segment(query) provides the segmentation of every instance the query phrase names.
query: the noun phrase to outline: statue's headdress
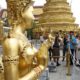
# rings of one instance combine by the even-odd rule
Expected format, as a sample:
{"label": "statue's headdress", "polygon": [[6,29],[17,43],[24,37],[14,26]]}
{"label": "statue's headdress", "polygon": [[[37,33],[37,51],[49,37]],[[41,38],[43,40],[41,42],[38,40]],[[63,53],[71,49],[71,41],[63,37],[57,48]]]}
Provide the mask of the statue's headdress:
{"label": "statue's headdress", "polygon": [[8,19],[10,25],[11,25],[15,22],[21,19],[19,18],[22,16],[21,13],[23,10],[24,12],[24,9],[30,5],[32,5],[33,4],[35,0],[5,0],[7,1],[7,5]]}

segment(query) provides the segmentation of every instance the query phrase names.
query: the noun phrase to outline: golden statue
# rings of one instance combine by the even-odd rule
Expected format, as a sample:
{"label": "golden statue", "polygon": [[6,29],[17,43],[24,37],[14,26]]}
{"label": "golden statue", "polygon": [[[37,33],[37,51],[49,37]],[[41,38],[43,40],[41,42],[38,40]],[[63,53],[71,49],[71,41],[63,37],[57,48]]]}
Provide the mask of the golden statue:
{"label": "golden statue", "polygon": [[8,19],[9,23],[12,27],[12,29],[9,33],[7,37],[4,39],[3,44],[3,57],[4,73],[4,80],[37,80],[42,72],[43,71],[44,71],[47,66],[48,60],[48,47],[51,45],[52,41],[52,37],[53,36],[49,35],[47,40],[41,44],[40,49],[38,50],[34,48],[24,34],[25,30],[31,28],[31,24],[34,18],[33,13],[32,15],[33,9],[33,4],[35,0],[5,0],[7,1],[8,15]]}

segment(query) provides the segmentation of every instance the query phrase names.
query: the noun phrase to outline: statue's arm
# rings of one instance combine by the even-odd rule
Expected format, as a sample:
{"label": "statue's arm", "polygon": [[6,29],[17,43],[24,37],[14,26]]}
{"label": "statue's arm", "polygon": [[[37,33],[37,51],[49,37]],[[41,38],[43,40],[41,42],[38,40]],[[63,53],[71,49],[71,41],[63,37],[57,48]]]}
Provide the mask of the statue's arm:
{"label": "statue's arm", "polygon": [[43,70],[42,68],[43,71],[47,66],[48,64],[48,44],[46,42],[42,44],[37,54],[37,57],[38,65],[43,66]]}
{"label": "statue's arm", "polygon": [[49,58],[48,54],[48,50],[50,46],[51,46],[53,41],[53,37],[50,35],[48,39],[43,42],[37,54],[38,65],[42,67],[41,72],[44,70],[45,70],[46,66],[47,68],[48,62],[48,58]]}
{"label": "statue's arm", "polygon": [[5,76],[4,74],[5,78],[4,76],[5,80],[18,80],[19,76],[18,78],[18,43],[16,39],[12,38],[8,38],[4,40],[3,43],[3,62],[4,68],[4,72]]}
{"label": "statue's arm", "polygon": [[37,62],[37,66],[35,67],[35,71],[39,77],[40,75],[46,68],[48,64],[48,52],[49,44],[48,40],[47,40],[43,42],[40,47],[38,51],[36,56]]}

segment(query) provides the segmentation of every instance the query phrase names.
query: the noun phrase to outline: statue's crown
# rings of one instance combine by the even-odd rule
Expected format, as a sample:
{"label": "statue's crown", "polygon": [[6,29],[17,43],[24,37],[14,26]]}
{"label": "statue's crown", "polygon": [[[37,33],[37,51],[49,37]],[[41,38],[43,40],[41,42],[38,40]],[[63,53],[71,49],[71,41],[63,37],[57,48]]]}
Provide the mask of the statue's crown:
{"label": "statue's crown", "polygon": [[8,4],[8,2],[14,2],[12,3],[18,2],[18,4],[21,3],[30,4],[28,3],[35,2],[35,0],[6,0]]}
{"label": "statue's crown", "polygon": [[27,6],[27,5],[35,2],[35,0],[6,0],[8,5],[10,4],[11,5],[22,5]]}

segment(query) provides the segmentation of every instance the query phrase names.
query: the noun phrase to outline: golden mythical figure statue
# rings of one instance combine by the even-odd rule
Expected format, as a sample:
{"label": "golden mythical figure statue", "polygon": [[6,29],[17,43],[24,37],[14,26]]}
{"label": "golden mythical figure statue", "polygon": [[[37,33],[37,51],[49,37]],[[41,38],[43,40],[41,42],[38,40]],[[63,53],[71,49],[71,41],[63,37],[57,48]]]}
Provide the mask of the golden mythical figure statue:
{"label": "golden mythical figure statue", "polygon": [[37,80],[42,72],[47,67],[48,59],[48,49],[52,42],[52,38],[50,34],[48,37],[49,37],[46,41],[42,43],[39,50],[35,49],[33,45],[31,45],[31,44],[24,34],[25,30],[31,28],[31,24],[34,18],[33,13],[32,15],[33,9],[33,4],[35,0],[6,0],[7,4],[8,18],[8,20],[11,27],[12,25],[12,29],[9,33],[8,36],[4,39],[3,44],[3,58],[4,74],[4,80]]}

